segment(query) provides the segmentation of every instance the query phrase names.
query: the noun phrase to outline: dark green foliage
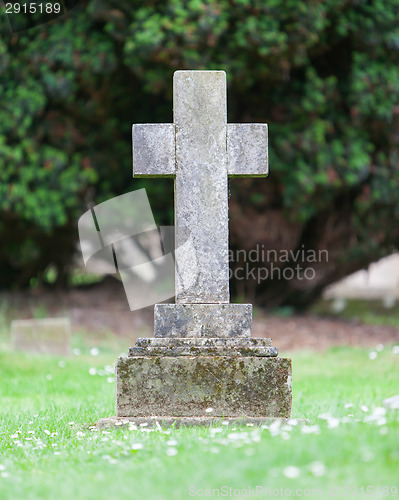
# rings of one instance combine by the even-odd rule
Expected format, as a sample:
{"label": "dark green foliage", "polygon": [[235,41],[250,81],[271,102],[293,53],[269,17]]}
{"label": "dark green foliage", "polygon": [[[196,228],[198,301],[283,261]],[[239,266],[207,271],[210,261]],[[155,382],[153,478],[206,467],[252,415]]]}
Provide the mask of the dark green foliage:
{"label": "dark green foliage", "polygon": [[169,222],[172,205],[171,183],[167,181],[131,181],[131,123],[172,121],[171,84],[175,69],[225,69],[229,78],[229,122],[261,121],[269,123],[271,175],[266,182],[239,179],[231,183],[231,246],[250,249],[257,243],[273,248],[328,248],[329,263],[317,269],[317,279],[307,283],[265,281],[257,290],[259,302],[306,304],[328,283],[391,251],[399,242],[399,151],[399,0],[376,1],[353,0],[276,0],[162,1],[94,0],[80,3],[69,13],[37,28],[5,36],[0,45],[0,231],[1,236],[0,267],[4,285],[27,282],[56,260],[60,277],[66,274],[69,254],[57,262],[58,239],[43,247],[46,235],[65,234],[71,249],[76,239],[76,219],[90,205],[138,187],[147,186],[159,222]]}

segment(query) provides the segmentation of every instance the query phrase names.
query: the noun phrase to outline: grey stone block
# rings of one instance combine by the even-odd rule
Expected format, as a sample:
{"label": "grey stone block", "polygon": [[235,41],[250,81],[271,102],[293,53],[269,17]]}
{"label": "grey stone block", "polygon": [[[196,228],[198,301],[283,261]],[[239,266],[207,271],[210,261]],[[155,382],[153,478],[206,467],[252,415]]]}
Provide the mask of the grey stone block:
{"label": "grey stone block", "polygon": [[66,356],[70,355],[70,346],[71,326],[69,318],[47,318],[45,319],[15,320],[11,322],[11,338],[13,349],[33,353]]}
{"label": "grey stone block", "polygon": [[221,347],[235,349],[233,348],[258,347],[272,347],[272,340],[269,338],[256,338],[252,337],[248,338],[231,338],[227,337],[223,338],[218,337],[218,338],[197,337],[193,338],[188,337],[184,338],[174,338],[165,337],[161,338],[141,338],[137,339],[136,344],[137,347],[188,347],[194,346],[201,347]]}
{"label": "grey stone block", "polygon": [[155,176],[162,177],[170,177],[174,175],[176,170],[175,147],[175,129],[174,124],[135,124],[132,129],[133,143],[133,177],[140,177]]}
{"label": "grey stone block", "polygon": [[156,304],[154,310],[154,337],[251,337],[252,315],[252,304]]}
{"label": "grey stone block", "polygon": [[131,347],[129,350],[129,356],[229,356],[233,357],[254,356],[274,357],[278,355],[278,349],[275,347],[255,347],[251,346],[230,348],[226,347],[206,347],[194,346],[188,347],[158,346],[150,347]]}
{"label": "grey stone block", "polygon": [[271,346],[271,339],[259,338],[142,338],[137,340],[136,346],[129,348],[129,356],[199,356],[201,355],[208,356],[278,356],[278,349]]}
{"label": "grey stone block", "polygon": [[228,174],[231,176],[244,176],[249,175],[253,177],[266,177],[268,174],[268,128],[267,124],[255,123],[249,124],[228,124],[227,129]]}
{"label": "grey stone block", "polygon": [[220,356],[181,357],[139,357],[118,357],[116,368],[116,409],[118,417],[147,417],[155,415],[161,415],[177,417],[207,417],[207,409],[212,408],[212,417],[289,417],[291,409],[291,360],[274,357],[240,357],[236,358]]}

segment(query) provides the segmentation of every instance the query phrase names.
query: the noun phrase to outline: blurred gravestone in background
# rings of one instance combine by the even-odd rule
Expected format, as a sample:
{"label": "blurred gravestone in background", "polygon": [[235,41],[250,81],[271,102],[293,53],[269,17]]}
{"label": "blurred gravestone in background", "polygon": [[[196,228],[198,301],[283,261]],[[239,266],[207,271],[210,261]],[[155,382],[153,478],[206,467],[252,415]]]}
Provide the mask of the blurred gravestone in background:
{"label": "blurred gravestone in background", "polygon": [[384,304],[388,308],[393,307],[399,299],[399,254],[396,253],[377,262],[371,264],[367,269],[361,270],[326,288],[324,295],[325,299],[336,298],[373,299],[382,299]]}
{"label": "blurred gravestone in background", "polygon": [[68,356],[70,353],[70,346],[71,326],[69,318],[48,318],[44,319],[14,320],[11,324],[11,336],[13,349],[28,352],[42,354],[48,354],[62,356]]}

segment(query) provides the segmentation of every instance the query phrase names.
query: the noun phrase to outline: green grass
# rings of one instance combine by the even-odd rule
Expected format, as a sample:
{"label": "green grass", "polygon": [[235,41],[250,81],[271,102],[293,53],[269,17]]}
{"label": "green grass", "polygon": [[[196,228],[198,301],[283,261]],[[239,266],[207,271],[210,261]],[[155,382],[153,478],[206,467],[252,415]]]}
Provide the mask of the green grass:
{"label": "green grass", "polygon": [[[98,431],[91,427],[99,418],[114,415],[114,387],[110,367],[115,360],[115,353],[57,358],[3,352],[0,356],[1,429],[0,434],[0,498],[5,500],[122,499],[169,499],[192,498],[194,490],[206,497],[206,489],[218,489],[221,497],[238,498],[238,490],[257,486],[275,489],[288,488],[294,493],[297,488],[321,489],[320,498],[327,498],[327,488],[338,488],[337,498],[345,498],[346,487],[361,488],[373,487],[373,495],[350,498],[378,498],[376,486],[398,486],[399,454],[399,430],[398,413],[389,412],[384,416],[369,418],[376,407],[381,407],[383,399],[399,392],[399,356],[386,347],[374,361],[369,359],[367,350],[341,348],[322,353],[301,352],[293,355],[293,417],[310,419],[308,424],[288,425],[272,424],[269,428],[243,427],[233,424],[211,428],[187,428],[150,431],[145,426],[137,430],[117,429]],[[94,376],[89,374],[90,368],[98,370]]]}

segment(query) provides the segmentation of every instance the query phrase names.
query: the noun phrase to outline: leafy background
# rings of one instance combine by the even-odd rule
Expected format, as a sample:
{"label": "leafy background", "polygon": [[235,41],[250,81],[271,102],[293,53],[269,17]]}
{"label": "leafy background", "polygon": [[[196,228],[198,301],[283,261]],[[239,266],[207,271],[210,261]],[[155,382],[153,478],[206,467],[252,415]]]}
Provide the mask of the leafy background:
{"label": "leafy background", "polygon": [[[258,244],[273,249],[328,249],[329,260],[315,264],[315,280],[267,280],[255,289],[254,283],[231,282],[234,296],[249,295],[261,306],[291,305],[305,308],[332,282],[389,253],[399,246],[399,150],[399,0],[373,1],[354,0],[182,1],[81,0],[69,13],[32,28],[28,16],[18,16],[19,31],[8,32],[3,19],[0,60],[0,287],[28,287],[33,281],[45,282],[49,267],[55,270],[56,285],[66,286],[76,251],[78,218],[89,207],[109,198],[145,186],[159,223],[173,223],[173,184],[167,180],[131,180],[131,124],[172,121],[172,75],[176,69],[224,69],[228,76],[228,109],[230,122],[268,122],[271,173],[267,180],[238,179],[230,181],[230,246],[249,250]],[[297,263],[287,262],[282,266],[294,268]]]}

